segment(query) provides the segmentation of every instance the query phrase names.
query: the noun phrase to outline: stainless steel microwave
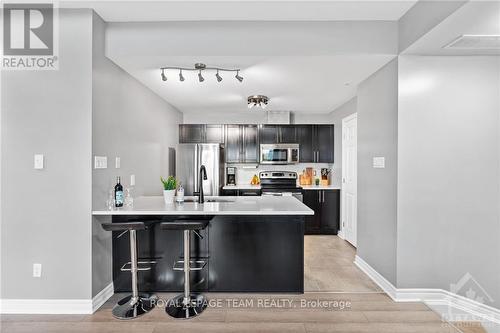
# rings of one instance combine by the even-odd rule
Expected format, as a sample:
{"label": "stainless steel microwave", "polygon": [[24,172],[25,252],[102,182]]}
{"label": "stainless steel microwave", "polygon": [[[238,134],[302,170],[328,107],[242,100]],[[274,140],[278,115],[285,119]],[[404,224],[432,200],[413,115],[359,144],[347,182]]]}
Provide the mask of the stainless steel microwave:
{"label": "stainless steel microwave", "polygon": [[299,163],[299,144],[260,144],[260,164],[292,164]]}

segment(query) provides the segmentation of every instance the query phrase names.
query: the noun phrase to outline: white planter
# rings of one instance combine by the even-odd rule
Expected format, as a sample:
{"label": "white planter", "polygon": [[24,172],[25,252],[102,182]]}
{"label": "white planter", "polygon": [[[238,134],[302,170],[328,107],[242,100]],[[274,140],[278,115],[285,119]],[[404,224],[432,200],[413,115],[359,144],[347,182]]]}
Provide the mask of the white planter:
{"label": "white planter", "polygon": [[164,200],[165,204],[173,204],[176,190],[164,190],[163,193]]}

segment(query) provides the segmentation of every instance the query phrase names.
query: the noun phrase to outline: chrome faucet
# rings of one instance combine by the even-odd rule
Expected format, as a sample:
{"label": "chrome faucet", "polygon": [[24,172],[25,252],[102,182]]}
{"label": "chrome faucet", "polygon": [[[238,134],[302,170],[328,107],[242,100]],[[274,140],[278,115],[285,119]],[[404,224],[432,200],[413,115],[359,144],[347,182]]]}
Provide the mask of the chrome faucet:
{"label": "chrome faucet", "polygon": [[203,183],[203,180],[207,180],[207,178],[206,169],[204,165],[201,165],[200,168],[199,172],[198,187],[198,191],[193,193],[193,194],[198,196],[198,203],[204,203]]}

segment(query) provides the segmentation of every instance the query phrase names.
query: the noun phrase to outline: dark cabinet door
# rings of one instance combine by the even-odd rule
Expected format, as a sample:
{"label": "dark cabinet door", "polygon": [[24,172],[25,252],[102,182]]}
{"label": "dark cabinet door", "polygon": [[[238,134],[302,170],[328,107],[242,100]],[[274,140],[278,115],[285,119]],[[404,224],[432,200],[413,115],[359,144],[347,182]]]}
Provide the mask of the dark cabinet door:
{"label": "dark cabinet door", "polygon": [[242,147],[241,143],[240,126],[238,125],[226,125],[225,134],[225,150],[226,162],[231,163],[239,163],[241,159],[241,153]]}
{"label": "dark cabinet door", "polygon": [[258,129],[258,125],[241,125],[242,136],[243,146],[242,158],[241,162],[246,163],[257,163],[259,158]]}
{"label": "dark cabinet door", "polygon": [[279,128],[279,142],[282,143],[297,143],[296,126],[292,125],[281,125]]}
{"label": "dark cabinet door", "polygon": [[303,194],[303,203],[313,210],[315,214],[313,215],[309,215],[305,216],[305,234],[318,234],[321,230],[321,219],[320,215],[321,211],[319,193],[322,191],[310,190],[306,190]]}
{"label": "dark cabinet door", "polygon": [[224,136],[223,125],[221,125],[207,124],[205,128],[205,142],[208,143],[223,143],[224,141]]}
{"label": "dark cabinet door", "polygon": [[179,143],[203,143],[205,138],[204,135],[205,130],[204,129],[205,125],[199,124],[180,124],[179,127]]}
{"label": "dark cabinet door", "polygon": [[313,125],[295,125],[296,131],[296,137],[298,142],[300,146],[299,155],[300,153],[299,159],[301,163],[307,163],[314,162],[313,133]]}
{"label": "dark cabinet door", "polygon": [[322,194],[321,211],[321,228],[323,233],[328,234],[337,234],[339,228],[340,214],[340,190],[321,190]]}
{"label": "dark cabinet door", "polygon": [[315,149],[316,153],[316,158],[315,162],[324,163],[334,163],[334,125],[316,125],[316,132],[315,139],[316,145]]}
{"label": "dark cabinet door", "polygon": [[259,134],[260,144],[275,144],[279,142],[278,138],[279,130],[279,126],[275,125],[262,125]]}

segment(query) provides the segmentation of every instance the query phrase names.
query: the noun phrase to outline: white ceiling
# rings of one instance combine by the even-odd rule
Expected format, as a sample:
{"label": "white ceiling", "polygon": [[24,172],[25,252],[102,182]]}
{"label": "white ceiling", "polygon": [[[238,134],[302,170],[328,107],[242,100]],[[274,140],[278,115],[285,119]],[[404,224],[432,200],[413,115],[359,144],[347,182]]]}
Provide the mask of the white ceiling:
{"label": "white ceiling", "polygon": [[493,50],[483,50],[473,49],[469,50],[442,48],[462,35],[500,35],[500,1],[470,1],[457,10],[403,52],[405,54],[436,55],[500,55],[500,49]]}
{"label": "white ceiling", "polygon": [[[249,95],[262,94],[270,97],[269,110],[309,113],[328,113],[355,96],[357,84],[365,79],[397,55],[397,23],[384,21],[356,22],[267,22],[241,21],[237,22],[161,22],[139,23],[112,23],[108,25],[106,36],[106,55],[112,60],[181,111],[187,113],[214,112],[244,112],[246,108],[246,99]],[[178,72],[168,72],[169,81],[163,82],[160,78],[160,67],[193,67],[199,61],[211,67],[240,68],[244,81],[240,83],[231,75],[222,72],[224,82],[217,83],[213,73],[206,73],[206,81],[198,82],[197,73],[183,73],[187,80],[179,83]]]}
{"label": "white ceiling", "polygon": [[[191,56],[163,57],[148,57],[146,61],[138,61],[128,58],[118,62],[124,69],[181,111],[186,113],[223,112],[243,112],[247,110],[246,102],[247,96],[257,94],[267,95],[270,99],[267,110],[290,111],[305,113],[329,113],[355,95],[357,84],[395,57],[390,55],[335,55],[331,56],[256,57],[195,57]],[[194,63],[201,61],[208,65],[243,68],[240,74],[245,78],[242,83],[238,82],[231,73],[220,73],[224,81],[217,83],[214,72],[204,72],[205,81],[200,84],[196,72],[182,72],[186,79],[183,83],[179,81],[179,71],[167,71],[168,81],[162,82],[159,68],[163,65],[192,67]]]}
{"label": "white ceiling", "polygon": [[320,21],[343,20],[386,20],[391,21],[398,20],[417,0],[404,0],[400,1],[390,0],[383,1],[369,0],[362,1],[342,0],[301,1],[293,0],[280,0],[268,1],[232,0],[212,1],[208,0],[196,1],[187,0],[181,1],[165,0],[161,1],[60,1],[59,6],[73,8],[93,8],[106,22],[142,22],[163,21],[234,20],[248,20],[257,21],[261,20],[282,21]]}

